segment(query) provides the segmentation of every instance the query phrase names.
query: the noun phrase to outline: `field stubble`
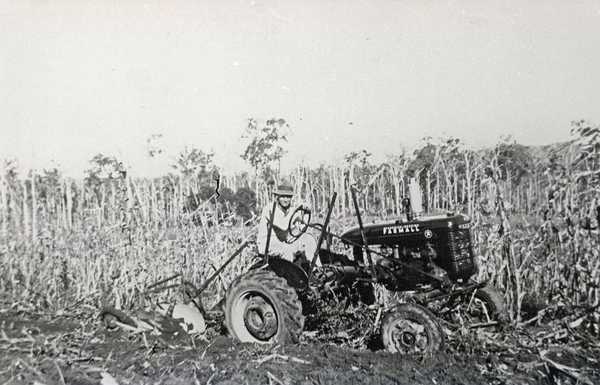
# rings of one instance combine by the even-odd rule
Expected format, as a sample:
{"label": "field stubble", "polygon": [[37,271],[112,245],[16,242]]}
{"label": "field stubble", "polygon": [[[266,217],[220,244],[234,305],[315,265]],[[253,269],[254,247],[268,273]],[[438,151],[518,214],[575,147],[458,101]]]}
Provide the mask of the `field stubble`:
{"label": "field stubble", "polygon": [[[190,338],[186,333],[170,334],[107,332],[98,321],[98,310],[107,305],[135,313],[160,303],[182,300],[179,288],[149,294],[146,289],[155,282],[175,275],[198,286],[246,239],[255,233],[254,220],[243,221],[219,205],[203,204],[192,213],[181,211],[183,191],[174,191],[170,199],[151,193],[156,190],[127,181],[121,190],[111,185],[112,193],[98,199],[85,188],[74,194],[43,204],[27,196],[25,183],[20,190],[25,198],[8,200],[4,191],[0,243],[0,332],[1,359],[0,379],[17,383],[109,383],[114,376],[118,383],[372,383],[474,384],[485,383],[600,383],[598,367],[600,332],[600,235],[593,225],[578,223],[593,215],[598,206],[588,199],[573,207],[567,198],[549,207],[521,215],[507,208],[496,182],[488,195],[468,205],[482,208],[473,212],[475,250],[480,267],[477,280],[489,280],[502,291],[510,314],[510,325],[501,331],[469,330],[446,327],[448,342],[442,354],[432,357],[399,357],[372,349],[369,324],[376,318],[371,309],[330,307],[321,314],[331,322],[314,322],[322,326],[304,332],[301,345],[269,348],[236,344],[222,334],[219,326],[212,327],[204,338]],[[224,294],[230,282],[251,264],[255,252],[250,247],[209,286],[203,302],[210,309]],[[336,233],[352,221],[345,207],[336,209],[331,229]]]}

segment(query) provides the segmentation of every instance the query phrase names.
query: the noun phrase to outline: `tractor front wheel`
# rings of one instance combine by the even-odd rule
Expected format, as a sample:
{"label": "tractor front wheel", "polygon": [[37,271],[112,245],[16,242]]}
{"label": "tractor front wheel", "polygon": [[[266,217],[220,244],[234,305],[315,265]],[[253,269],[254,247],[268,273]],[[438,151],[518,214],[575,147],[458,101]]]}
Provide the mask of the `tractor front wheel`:
{"label": "tractor front wheel", "polygon": [[302,306],[294,289],[289,286],[284,278],[278,276],[270,270],[257,270],[245,274],[234,280],[227,292],[225,310],[226,325],[230,333],[241,342],[250,342],[263,344],[297,342],[304,326],[304,317],[302,313]]}
{"label": "tractor front wheel", "polygon": [[435,317],[429,310],[420,305],[408,303],[404,303],[397,306],[386,313],[382,320],[381,329],[382,341],[385,347],[389,352],[402,354],[425,353],[433,353],[441,349],[444,339],[444,334]]}

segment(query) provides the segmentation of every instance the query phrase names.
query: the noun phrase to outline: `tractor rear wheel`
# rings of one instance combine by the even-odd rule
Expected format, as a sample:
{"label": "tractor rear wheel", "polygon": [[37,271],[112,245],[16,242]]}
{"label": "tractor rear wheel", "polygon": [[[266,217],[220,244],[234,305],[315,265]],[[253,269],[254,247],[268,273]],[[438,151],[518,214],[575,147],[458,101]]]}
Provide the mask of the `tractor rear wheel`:
{"label": "tractor rear wheel", "polygon": [[226,325],[231,335],[243,342],[250,342],[263,344],[297,342],[304,326],[304,317],[302,313],[302,306],[296,292],[287,283],[285,279],[278,276],[270,270],[256,270],[245,274],[235,279],[228,290],[226,297],[225,312]]}
{"label": "tractor rear wheel", "polygon": [[444,339],[444,334],[434,315],[427,309],[420,305],[409,303],[405,303],[397,306],[386,313],[382,320],[381,329],[382,341],[385,347],[389,352],[403,354],[422,353],[433,353],[441,349]]}

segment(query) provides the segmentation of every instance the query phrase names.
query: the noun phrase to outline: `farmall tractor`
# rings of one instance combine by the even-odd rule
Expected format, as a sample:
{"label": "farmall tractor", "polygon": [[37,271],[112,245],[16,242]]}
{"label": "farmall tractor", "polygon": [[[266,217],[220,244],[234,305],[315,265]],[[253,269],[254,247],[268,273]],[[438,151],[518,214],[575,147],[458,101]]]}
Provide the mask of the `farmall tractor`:
{"label": "farmall tractor", "polygon": [[[422,353],[436,351],[443,345],[445,334],[440,321],[467,327],[481,327],[497,325],[503,317],[504,310],[502,298],[496,290],[487,284],[471,281],[477,270],[471,238],[471,221],[466,215],[449,212],[441,215],[414,215],[415,205],[409,197],[403,200],[405,215],[396,220],[364,225],[357,202],[356,193],[351,190],[358,225],[339,235],[328,232],[329,224],[337,193],[332,196],[323,224],[310,223],[311,213],[301,208],[296,209],[290,220],[290,240],[296,239],[310,227],[320,231],[315,255],[292,262],[269,255],[269,240],[273,230],[269,228],[266,250],[261,251],[258,262],[246,273],[236,278],[231,284],[227,292],[224,306],[226,326],[232,336],[243,342],[268,343],[297,342],[304,328],[305,316],[312,308],[311,299],[328,290],[346,288],[337,293],[359,292],[358,298],[369,305],[375,302],[374,289],[376,285],[392,292],[403,292],[409,300],[389,307],[380,319],[381,340],[387,351],[401,353]],[[330,246],[336,240],[347,253],[333,252]],[[420,201],[420,196],[413,195],[413,201]],[[271,224],[275,207],[275,203],[271,212]],[[322,247],[325,240],[328,247]]]}

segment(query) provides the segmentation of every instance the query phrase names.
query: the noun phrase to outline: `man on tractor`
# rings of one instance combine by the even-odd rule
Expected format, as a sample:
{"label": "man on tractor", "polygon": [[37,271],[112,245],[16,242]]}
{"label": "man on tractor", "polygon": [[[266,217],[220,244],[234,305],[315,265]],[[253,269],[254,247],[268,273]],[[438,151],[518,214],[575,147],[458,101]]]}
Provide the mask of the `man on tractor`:
{"label": "man on tractor", "polygon": [[[294,189],[289,183],[282,183],[272,192],[276,201],[272,227],[272,232],[269,241],[268,256],[277,256],[294,263],[301,263],[312,259],[317,247],[315,238],[311,235],[305,232],[298,232],[300,236],[293,236],[294,231],[294,227],[306,225],[301,223],[302,215],[298,216],[293,215],[300,210],[305,213],[309,213],[311,208],[305,203],[297,205],[292,210],[292,198],[294,194]],[[268,238],[269,222],[273,206],[273,202],[271,202],[263,208],[260,219],[257,237],[257,244],[259,253],[264,254]]]}

